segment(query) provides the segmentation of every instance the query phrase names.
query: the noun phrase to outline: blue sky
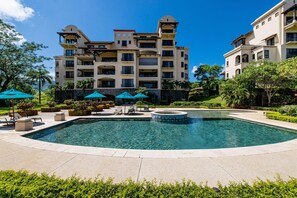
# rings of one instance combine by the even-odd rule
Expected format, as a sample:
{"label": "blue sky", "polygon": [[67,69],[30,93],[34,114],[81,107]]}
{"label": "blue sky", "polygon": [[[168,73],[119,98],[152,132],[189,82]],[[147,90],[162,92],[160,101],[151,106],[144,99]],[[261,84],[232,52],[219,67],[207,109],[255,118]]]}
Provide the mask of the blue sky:
{"label": "blue sky", "polygon": [[[113,40],[113,29],[134,29],[139,32],[155,32],[157,27],[158,20],[165,15],[173,15],[179,22],[177,41],[179,46],[186,46],[190,48],[189,59],[190,72],[194,66],[198,66],[201,64],[214,64],[223,65],[224,61],[223,54],[232,49],[231,42],[236,37],[249,31],[253,28],[250,25],[255,19],[281,1],[279,0],[251,0],[247,1],[235,0],[214,0],[210,1],[194,0],[187,0],[183,1],[177,0],[83,0],[0,0],[0,18],[15,25],[17,30],[22,34],[26,40],[41,43],[49,47],[42,53],[50,58],[56,55],[61,55],[63,51],[58,42],[58,36],[56,33],[69,24],[75,25],[80,29],[92,40]],[[53,73],[54,60],[45,63],[49,70]],[[190,80],[195,82],[194,74],[190,73]]]}

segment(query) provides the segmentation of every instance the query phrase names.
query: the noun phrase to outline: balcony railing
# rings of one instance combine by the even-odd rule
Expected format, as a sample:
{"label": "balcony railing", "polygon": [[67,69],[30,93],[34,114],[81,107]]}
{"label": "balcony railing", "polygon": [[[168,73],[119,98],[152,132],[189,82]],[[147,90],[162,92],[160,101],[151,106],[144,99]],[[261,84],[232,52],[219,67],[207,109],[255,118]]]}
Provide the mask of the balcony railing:
{"label": "balcony railing", "polygon": [[162,78],[165,79],[173,79],[175,77],[172,75],[163,75]]}
{"label": "balcony railing", "polygon": [[130,57],[130,59],[126,58],[121,58],[121,61],[127,61],[125,62],[132,61],[130,62],[134,61],[134,58],[131,59]]}
{"label": "balcony railing", "polygon": [[105,58],[100,61],[102,62],[117,62],[117,58]]}
{"label": "balcony railing", "polygon": [[115,85],[99,85],[96,87],[101,88],[115,88]]}
{"label": "balcony railing", "polygon": [[163,68],[174,68],[174,65],[162,65]]}
{"label": "balcony railing", "polygon": [[75,67],[74,66],[74,64],[64,64],[64,67],[71,68]]}
{"label": "balcony railing", "polygon": [[121,84],[121,87],[124,88],[129,88],[134,87],[134,84]]}
{"label": "balcony railing", "polygon": [[158,77],[158,74],[156,73],[139,73],[139,77]]}
{"label": "balcony railing", "polygon": [[134,74],[134,71],[121,71],[121,74]]}
{"label": "balcony railing", "polygon": [[101,75],[115,75],[115,71],[111,71],[107,72],[99,72],[96,74]]}

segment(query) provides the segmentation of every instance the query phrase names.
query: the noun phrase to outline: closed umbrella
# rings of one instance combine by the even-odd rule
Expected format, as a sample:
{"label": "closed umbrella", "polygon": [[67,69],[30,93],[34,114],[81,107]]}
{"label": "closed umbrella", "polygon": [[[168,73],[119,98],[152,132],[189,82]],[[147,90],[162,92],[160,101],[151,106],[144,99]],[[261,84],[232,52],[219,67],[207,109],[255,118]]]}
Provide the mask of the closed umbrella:
{"label": "closed umbrella", "polygon": [[14,89],[11,89],[0,93],[0,99],[11,99],[12,103],[13,116],[13,120],[15,120],[14,115],[14,99],[19,99],[34,98],[34,96],[29,94],[23,93],[25,92],[18,91]]}
{"label": "closed umbrella", "polygon": [[[117,99],[124,99],[124,103],[125,103],[125,99],[135,99],[132,95],[127,92],[124,92],[116,96]],[[125,104],[124,106],[124,113],[125,111]]]}

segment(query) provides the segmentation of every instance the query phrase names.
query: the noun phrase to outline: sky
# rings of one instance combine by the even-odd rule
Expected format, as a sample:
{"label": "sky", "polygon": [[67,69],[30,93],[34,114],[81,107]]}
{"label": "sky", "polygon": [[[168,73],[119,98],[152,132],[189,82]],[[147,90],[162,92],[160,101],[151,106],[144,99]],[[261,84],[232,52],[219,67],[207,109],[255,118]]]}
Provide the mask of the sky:
{"label": "sky", "polygon": [[[42,43],[49,47],[41,52],[43,56],[52,57],[58,55],[62,55],[63,50],[59,43],[59,39],[57,32],[62,30],[66,26],[70,24],[75,25],[87,35],[92,40],[99,41],[113,41],[113,29],[134,29],[138,32],[156,32],[158,21],[162,16],[169,15],[173,16],[179,23],[176,40],[178,46],[185,46],[189,48],[189,73],[190,81],[195,81],[192,70],[202,64],[207,64],[212,65],[216,64],[220,65],[224,64],[224,54],[232,49],[231,41],[237,37],[248,32],[252,29],[251,23],[265,12],[282,0],[251,0],[247,1],[237,0],[155,0],[0,0],[0,18],[16,27],[17,31],[23,35],[23,41]],[[45,63],[52,75],[54,75],[54,59]]]}

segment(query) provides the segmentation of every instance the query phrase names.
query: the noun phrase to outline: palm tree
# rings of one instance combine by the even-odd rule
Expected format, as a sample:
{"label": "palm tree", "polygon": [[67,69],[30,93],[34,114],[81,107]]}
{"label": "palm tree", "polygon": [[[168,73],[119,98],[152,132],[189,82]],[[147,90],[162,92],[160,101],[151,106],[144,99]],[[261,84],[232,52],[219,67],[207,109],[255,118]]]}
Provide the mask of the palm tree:
{"label": "palm tree", "polygon": [[79,88],[83,90],[84,93],[86,89],[93,89],[94,85],[94,81],[96,80],[89,78],[88,79],[77,81],[76,89],[77,88]]}
{"label": "palm tree", "polygon": [[41,94],[42,88],[47,81],[50,85],[52,82],[52,76],[49,75],[49,71],[47,71],[43,64],[42,66],[38,66],[36,70],[30,70],[28,74],[29,79],[31,79],[34,83],[38,82],[39,100],[39,104],[41,104]]}

